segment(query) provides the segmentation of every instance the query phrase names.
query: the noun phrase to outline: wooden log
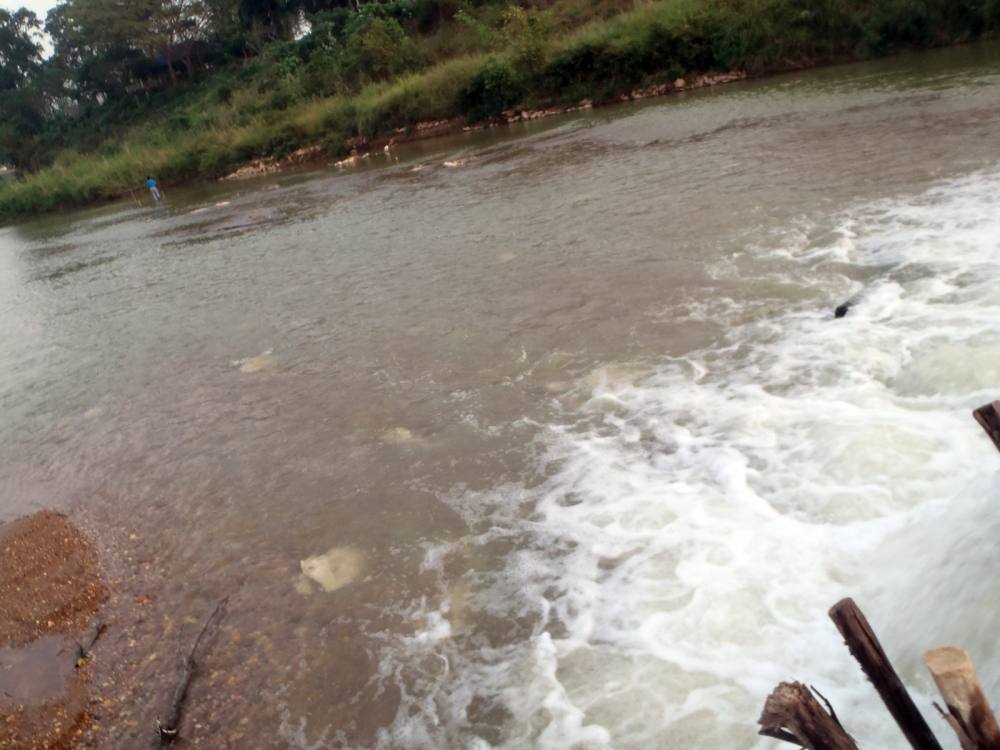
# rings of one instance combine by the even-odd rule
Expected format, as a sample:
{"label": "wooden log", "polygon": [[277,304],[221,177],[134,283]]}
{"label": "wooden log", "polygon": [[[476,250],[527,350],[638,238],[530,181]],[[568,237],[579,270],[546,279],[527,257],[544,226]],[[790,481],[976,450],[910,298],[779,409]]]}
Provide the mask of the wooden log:
{"label": "wooden log", "polygon": [[963,750],[1000,750],[1000,726],[982,690],[969,654],[960,648],[945,647],[930,651],[925,656],[925,662],[944,700],[948,710],[947,720],[957,734]]}
{"label": "wooden log", "polygon": [[825,710],[806,686],[797,682],[783,682],[778,685],[768,697],[759,720],[760,734],[797,744],[809,750],[858,750],[856,743],[844,729],[834,715]]}
{"label": "wooden log", "polygon": [[941,746],[914,703],[890,662],[863,613],[851,598],[845,598],[830,608],[829,615],[844,638],[851,653],[858,662],[911,746],[917,750],[941,750]]}
{"label": "wooden log", "polygon": [[973,415],[976,420],[982,427],[999,451],[1000,449],[1000,400],[998,400],[974,410]]}

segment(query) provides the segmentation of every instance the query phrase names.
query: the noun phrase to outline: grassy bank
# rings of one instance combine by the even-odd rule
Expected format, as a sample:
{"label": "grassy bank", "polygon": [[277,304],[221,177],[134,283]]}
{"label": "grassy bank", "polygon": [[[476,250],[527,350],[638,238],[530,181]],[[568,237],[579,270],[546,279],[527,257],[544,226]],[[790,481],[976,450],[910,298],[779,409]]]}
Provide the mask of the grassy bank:
{"label": "grassy bank", "polygon": [[620,93],[697,73],[742,69],[754,74],[970,40],[1000,29],[1000,0],[747,0],[656,0],[652,2],[560,0],[546,7],[490,6],[461,10],[427,37],[369,36],[356,59],[333,58],[294,42],[275,44],[256,60],[227,67],[130,115],[114,127],[117,134],[83,150],[63,149],[48,166],[24,178],[0,182],[0,217],[8,218],[118,196],[141,187],[145,174],[156,174],[165,184],[220,176],[252,158],[281,155],[320,142],[333,158],[347,153],[351,143],[411,128],[422,121],[461,116],[472,122],[494,118],[507,109],[571,104],[582,99],[605,101]]}

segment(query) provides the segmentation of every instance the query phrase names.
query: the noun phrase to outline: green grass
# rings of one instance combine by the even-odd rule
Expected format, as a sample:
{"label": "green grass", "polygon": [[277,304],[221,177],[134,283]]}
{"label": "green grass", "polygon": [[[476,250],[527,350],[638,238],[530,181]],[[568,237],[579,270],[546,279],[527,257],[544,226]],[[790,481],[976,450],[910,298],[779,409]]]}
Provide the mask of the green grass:
{"label": "green grass", "polygon": [[[0,185],[0,217],[7,218],[116,197],[140,188],[149,173],[168,185],[194,179],[217,177],[254,158],[283,155],[303,146],[322,143],[333,157],[347,153],[351,143],[409,128],[422,121],[464,116],[471,121],[494,117],[507,107],[564,104],[587,98],[600,101],[640,86],[670,80],[688,73],[742,69],[754,74],[846,59],[861,59],[902,50],[965,41],[1000,29],[1000,0],[744,0],[656,0],[636,5],[635,0],[560,0],[545,10],[502,11],[487,5],[477,19],[447,22],[412,54],[415,68],[390,80],[371,83],[327,97],[307,96],[318,69],[261,59],[225,69],[130,115],[120,137],[84,143],[83,152],[63,150],[43,170]],[[462,44],[449,44],[446,34],[464,33]]]}

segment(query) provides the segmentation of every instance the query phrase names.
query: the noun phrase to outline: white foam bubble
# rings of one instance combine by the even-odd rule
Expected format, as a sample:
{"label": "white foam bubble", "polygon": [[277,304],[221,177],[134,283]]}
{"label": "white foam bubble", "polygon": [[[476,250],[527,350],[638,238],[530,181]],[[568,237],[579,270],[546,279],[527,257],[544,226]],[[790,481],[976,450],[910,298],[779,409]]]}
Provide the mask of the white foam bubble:
{"label": "white foam bubble", "polygon": [[[1000,383],[1000,173],[986,173],[939,185],[924,194],[853,209],[805,231],[796,227],[768,254],[814,272],[829,289],[831,309],[801,308],[734,327],[719,346],[660,364],[648,377],[600,378],[576,422],[546,427],[543,485],[455,498],[455,506],[483,531],[465,547],[505,541],[515,549],[498,562],[498,572],[478,576],[464,606],[522,624],[520,636],[458,643],[446,627],[447,599],[419,638],[385,656],[393,665],[434,652],[448,663],[448,673],[414,683],[385,746],[405,740],[408,747],[772,747],[755,735],[755,722],[768,692],[782,679],[796,678],[816,685],[831,699],[846,726],[867,747],[905,746],[825,616],[829,605],[848,594],[864,605],[922,706],[929,709],[929,688],[918,661],[926,648],[957,641],[971,650],[995,695],[1000,682],[1000,655],[988,623],[994,623],[1000,586],[989,573],[995,528],[989,503],[1000,493],[1000,463],[968,411],[995,396]],[[832,262],[854,264],[872,271],[846,319],[834,320],[831,311],[844,280],[827,270]],[[490,706],[494,736],[470,719],[471,706]],[[447,550],[431,549],[427,569],[440,569]],[[833,238],[822,244],[812,239],[824,231]],[[485,520],[469,509],[490,509]]]}

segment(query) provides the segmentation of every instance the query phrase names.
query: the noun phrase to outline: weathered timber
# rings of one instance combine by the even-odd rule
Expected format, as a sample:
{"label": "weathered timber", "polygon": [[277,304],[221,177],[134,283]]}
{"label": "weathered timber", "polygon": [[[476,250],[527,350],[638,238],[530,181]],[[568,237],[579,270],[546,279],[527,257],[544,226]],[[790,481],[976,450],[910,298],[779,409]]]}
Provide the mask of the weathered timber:
{"label": "weathered timber", "polygon": [[194,657],[205,633],[211,624],[219,615],[228,597],[219,601],[199,632],[188,654],[183,657],[181,665],[181,674],[171,702],[165,714],[165,719],[157,721],[157,733],[161,745],[170,744],[178,738],[181,712],[189,684],[196,668]]}
{"label": "weathered timber", "polygon": [[781,682],[768,697],[759,720],[761,735],[771,737],[802,746],[808,750],[858,750],[857,745],[832,713],[828,713],[805,685],[797,682]]}
{"label": "weathered timber", "polygon": [[934,702],[934,707],[945,722],[953,729],[959,740],[962,750],[976,750],[975,746],[965,733],[961,726],[953,716],[942,708],[937,702]]}
{"label": "weathered timber", "polygon": [[958,647],[945,647],[930,651],[925,656],[925,662],[947,706],[948,714],[944,716],[957,734],[963,750],[1000,750],[1000,727],[980,685],[969,654]]}
{"label": "weathered timber", "polygon": [[844,638],[851,653],[858,662],[911,746],[917,750],[942,750],[940,745],[903,685],[885,653],[864,614],[851,598],[845,598],[830,608],[829,615]]}
{"label": "weathered timber", "polygon": [[973,411],[973,415],[976,420],[982,427],[999,451],[1000,449],[1000,400],[998,400],[980,407]]}

